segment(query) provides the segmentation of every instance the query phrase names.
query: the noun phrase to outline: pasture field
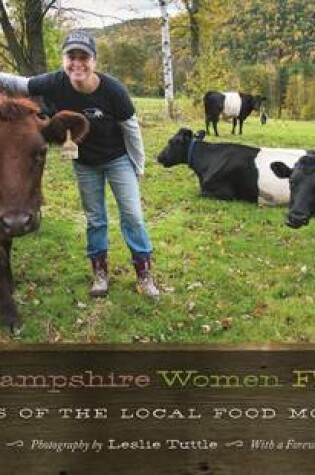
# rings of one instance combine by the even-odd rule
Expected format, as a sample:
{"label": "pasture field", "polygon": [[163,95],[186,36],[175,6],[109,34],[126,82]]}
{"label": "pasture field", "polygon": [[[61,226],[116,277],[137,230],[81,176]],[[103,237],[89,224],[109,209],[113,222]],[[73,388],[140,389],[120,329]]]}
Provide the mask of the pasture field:
{"label": "pasture field", "polygon": [[[49,152],[44,179],[45,204],[42,209],[43,218],[40,233],[14,240],[13,266],[16,283],[15,295],[24,321],[24,328],[20,342],[45,342],[120,343],[141,342],[192,343],[315,342],[315,222],[300,230],[291,230],[283,224],[285,209],[260,207],[240,202],[225,202],[201,198],[196,176],[185,165],[166,170],[156,163],[156,155],[178,128],[185,126],[198,130],[204,127],[202,106],[192,107],[186,100],[176,105],[177,121],[167,120],[163,113],[163,100],[135,99],[141,122],[147,157],[146,174],[141,184],[146,220],[154,246],[154,274],[162,291],[159,301],[152,301],[136,294],[134,273],[129,254],[120,234],[116,206],[108,189],[110,208],[110,290],[107,299],[92,299],[87,295],[91,279],[90,265],[85,256],[85,223],[70,162],[62,161],[56,148]],[[315,124],[310,122],[293,122],[272,119],[263,127],[256,116],[252,116],[245,122],[243,137],[230,135],[231,125],[220,120],[219,127],[221,137],[215,139],[212,135],[205,140],[233,141],[262,146],[315,149]],[[1,328],[0,336],[2,343],[10,340],[8,333]]]}

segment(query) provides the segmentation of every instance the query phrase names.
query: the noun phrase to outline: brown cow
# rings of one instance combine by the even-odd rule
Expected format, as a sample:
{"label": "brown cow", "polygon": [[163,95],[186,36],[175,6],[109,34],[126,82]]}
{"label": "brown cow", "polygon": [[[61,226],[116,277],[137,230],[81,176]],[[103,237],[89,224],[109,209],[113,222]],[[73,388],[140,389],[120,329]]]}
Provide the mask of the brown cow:
{"label": "brown cow", "polygon": [[13,333],[20,333],[20,322],[15,302],[11,296],[14,288],[10,262],[10,253],[12,242],[12,238],[26,234],[36,230],[40,226],[41,182],[47,151],[47,144],[63,144],[66,139],[67,131],[70,131],[72,139],[77,142],[84,137],[88,130],[88,122],[83,115],[68,111],[61,111],[49,120],[39,119],[39,107],[30,100],[25,98],[16,99],[6,98],[0,98],[0,314],[6,326],[10,328]]}

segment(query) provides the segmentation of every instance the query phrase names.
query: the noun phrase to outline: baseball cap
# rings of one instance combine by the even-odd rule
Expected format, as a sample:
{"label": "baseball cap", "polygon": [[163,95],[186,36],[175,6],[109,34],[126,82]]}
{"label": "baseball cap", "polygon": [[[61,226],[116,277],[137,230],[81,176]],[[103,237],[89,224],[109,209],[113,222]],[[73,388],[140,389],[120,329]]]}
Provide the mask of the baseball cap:
{"label": "baseball cap", "polygon": [[63,55],[72,50],[76,49],[84,51],[92,57],[96,57],[96,47],[94,39],[88,34],[84,32],[80,31],[75,31],[68,34],[64,41],[62,49]]}

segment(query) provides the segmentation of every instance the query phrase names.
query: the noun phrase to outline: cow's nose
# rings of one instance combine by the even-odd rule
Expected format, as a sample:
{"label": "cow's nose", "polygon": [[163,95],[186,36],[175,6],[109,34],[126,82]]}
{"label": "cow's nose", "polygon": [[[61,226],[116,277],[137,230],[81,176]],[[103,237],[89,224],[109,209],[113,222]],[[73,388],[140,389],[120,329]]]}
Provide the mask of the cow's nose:
{"label": "cow's nose", "polygon": [[9,237],[17,236],[25,234],[31,231],[33,226],[33,215],[30,213],[20,213],[16,214],[12,214],[3,216],[0,219],[0,225],[2,229],[3,233]]}

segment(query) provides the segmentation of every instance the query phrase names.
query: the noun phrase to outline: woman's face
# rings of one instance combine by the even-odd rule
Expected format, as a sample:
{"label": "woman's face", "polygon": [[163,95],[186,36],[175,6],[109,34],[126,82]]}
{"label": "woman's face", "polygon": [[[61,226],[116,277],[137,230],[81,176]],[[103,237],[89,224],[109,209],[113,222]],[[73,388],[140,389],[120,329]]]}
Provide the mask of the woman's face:
{"label": "woman's face", "polygon": [[84,83],[89,81],[94,72],[96,62],[94,58],[81,50],[74,49],[64,54],[63,59],[63,67],[66,73],[69,77],[72,83]]}

